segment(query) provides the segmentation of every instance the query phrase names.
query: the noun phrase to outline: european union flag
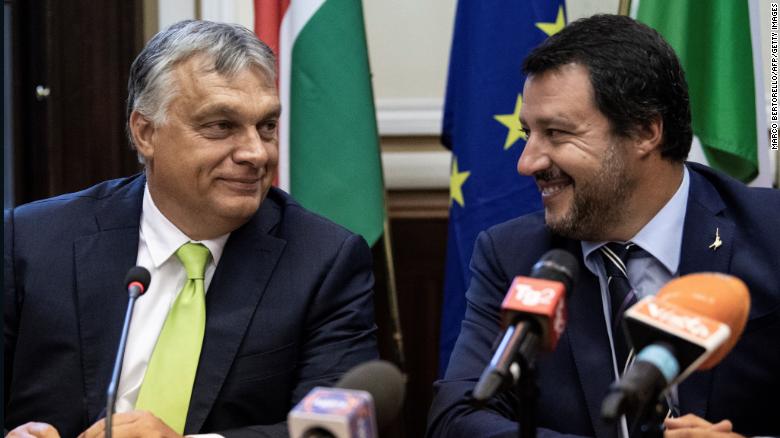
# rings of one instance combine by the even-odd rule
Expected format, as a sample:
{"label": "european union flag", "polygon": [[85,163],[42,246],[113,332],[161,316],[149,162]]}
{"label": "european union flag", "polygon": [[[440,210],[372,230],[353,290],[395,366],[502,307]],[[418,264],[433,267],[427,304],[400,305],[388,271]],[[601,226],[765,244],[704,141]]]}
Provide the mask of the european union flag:
{"label": "european union flag", "polygon": [[451,198],[444,298],[440,342],[440,376],[445,370],[465,312],[465,292],[470,281],[469,263],[477,233],[493,225],[542,208],[540,196],[532,178],[519,175],[515,167],[526,142],[519,120],[525,77],[522,72],[522,61],[529,52],[546,38],[563,28],[565,21],[564,0],[504,0],[500,1],[460,0],[457,8],[451,53],[443,125],[442,141],[453,153],[450,181]]}

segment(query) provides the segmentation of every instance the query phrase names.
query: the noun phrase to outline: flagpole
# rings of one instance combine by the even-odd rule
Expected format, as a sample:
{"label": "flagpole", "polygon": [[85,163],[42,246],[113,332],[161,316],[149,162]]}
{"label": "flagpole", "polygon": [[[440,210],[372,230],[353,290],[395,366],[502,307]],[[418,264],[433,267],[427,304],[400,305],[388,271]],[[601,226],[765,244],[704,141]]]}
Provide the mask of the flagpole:
{"label": "flagpole", "polygon": [[389,220],[389,212],[387,198],[387,191],[385,187],[383,191],[383,198],[385,210],[385,216],[383,222],[383,247],[385,255],[385,261],[387,273],[387,297],[390,314],[390,321],[392,337],[395,344],[397,365],[405,372],[405,357],[403,345],[403,338],[401,329],[397,290],[396,285],[394,260],[392,248],[391,230]]}
{"label": "flagpole", "polygon": [[625,16],[629,15],[630,7],[630,0],[619,0],[618,10],[618,14],[621,15]]}

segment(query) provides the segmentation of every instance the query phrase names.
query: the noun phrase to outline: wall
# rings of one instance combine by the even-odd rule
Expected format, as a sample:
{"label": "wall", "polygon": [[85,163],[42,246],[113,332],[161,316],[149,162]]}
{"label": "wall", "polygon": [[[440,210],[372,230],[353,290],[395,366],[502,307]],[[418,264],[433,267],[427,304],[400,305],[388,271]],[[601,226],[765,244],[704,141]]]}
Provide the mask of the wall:
{"label": "wall", "polygon": [[[457,0],[363,0],[364,11],[376,102],[377,116],[383,147],[383,163],[387,188],[393,189],[419,189],[448,188],[450,154],[439,145],[438,138],[440,129],[450,43]],[[155,30],[182,19],[195,17],[239,23],[252,28],[253,0],[220,1],[216,0],[146,0],[145,5],[151,13],[147,15],[147,36],[151,36]],[[601,12],[617,13],[619,0],[569,0],[567,4],[568,19],[572,20]],[[769,103],[769,15],[770,1],[748,0],[760,5],[761,27],[762,53],[764,57],[764,78],[767,112]],[[148,25],[156,19],[156,26]]]}

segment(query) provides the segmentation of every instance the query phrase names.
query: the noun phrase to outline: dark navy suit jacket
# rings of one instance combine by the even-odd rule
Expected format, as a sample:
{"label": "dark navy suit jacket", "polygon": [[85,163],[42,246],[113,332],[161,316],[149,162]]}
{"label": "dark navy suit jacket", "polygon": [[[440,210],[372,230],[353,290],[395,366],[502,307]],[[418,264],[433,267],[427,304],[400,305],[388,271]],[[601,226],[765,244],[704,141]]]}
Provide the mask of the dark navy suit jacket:
{"label": "dark navy suit jacket", "polygon": [[[370,251],[363,239],[303,209],[280,190],[272,189],[256,214],[245,225],[231,233],[207,293],[207,320],[204,340],[184,433],[219,432],[227,436],[286,436],[285,418],[290,408],[316,385],[329,386],[354,365],[377,357],[375,334]],[[136,263],[144,176],[105,182],[84,191],[28,204],[4,213],[4,340],[5,426],[9,430],[26,421],[45,421],[58,428],[63,437],[74,437],[88,427],[101,413],[128,300],[122,284],[126,271]]]}
{"label": "dark navy suit jacket", "polygon": [[[543,212],[511,220],[479,235],[471,265],[474,277],[467,293],[467,312],[444,379],[435,384],[436,394],[430,414],[428,435],[432,437],[475,437],[516,436],[515,394],[503,394],[480,411],[465,401],[491,356],[493,344],[500,331],[500,305],[513,277],[530,273],[533,264],[550,248],[565,248],[580,260],[579,275],[568,301],[569,318],[565,332],[554,351],[540,356],[537,364],[540,393],[537,418],[539,436],[581,435],[613,438],[617,436],[617,428],[603,423],[599,416],[602,399],[613,379],[610,350],[603,314],[598,278],[583,265],[580,242],[554,236],[545,226]],[[750,435],[780,435],[780,265],[780,190],[753,189],[701,165],[689,164],[691,182],[684,227],[679,275],[705,271],[724,272],[741,278],[749,286],[752,303],[748,322],[740,341],[728,356],[711,371],[694,373],[678,387],[681,413],[693,413],[712,421],[731,419],[737,432]],[[708,248],[714,239],[717,228],[724,245],[714,251]]]}

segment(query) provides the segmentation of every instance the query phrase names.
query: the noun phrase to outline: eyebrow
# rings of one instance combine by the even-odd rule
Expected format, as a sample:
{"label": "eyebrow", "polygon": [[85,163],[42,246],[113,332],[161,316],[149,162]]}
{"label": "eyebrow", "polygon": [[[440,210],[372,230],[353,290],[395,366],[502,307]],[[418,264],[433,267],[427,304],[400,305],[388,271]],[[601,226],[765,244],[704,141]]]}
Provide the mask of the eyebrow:
{"label": "eyebrow", "polygon": [[[543,117],[536,120],[537,124],[542,126],[546,126],[555,125],[573,129],[577,127],[577,125],[568,119],[556,116],[550,117]],[[520,121],[523,127],[527,127],[527,123],[525,119],[521,117]]]}
{"label": "eyebrow", "polygon": [[[201,120],[216,116],[222,116],[228,118],[239,118],[242,114],[235,110],[232,106],[220,103],[216,104],[208,105],[199,110],[195,117],[196,120]],[[263,120],[267,119],[278,118],[281,114],[281,105],[276,105],[263,115]]]}

